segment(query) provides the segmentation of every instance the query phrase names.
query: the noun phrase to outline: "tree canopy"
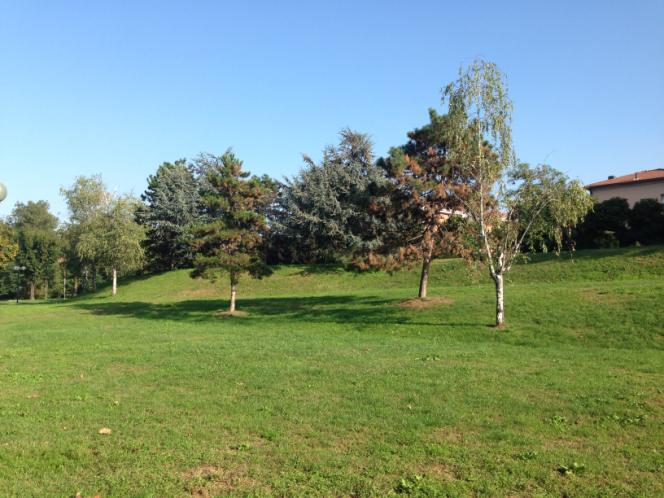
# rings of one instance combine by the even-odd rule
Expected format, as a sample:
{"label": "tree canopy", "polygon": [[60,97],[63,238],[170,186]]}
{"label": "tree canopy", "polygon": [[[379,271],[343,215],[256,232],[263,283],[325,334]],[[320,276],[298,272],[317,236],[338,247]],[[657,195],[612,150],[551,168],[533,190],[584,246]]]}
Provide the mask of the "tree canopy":
{"label": "tree canopy", "polygon": [[265,262],[263,251],[263,245],[268,227],[264,213],[273,196],[270,183],[243,170],[241,160],[229,149],[216,160],[213,165],[201,172],[203,176],[202,199],[204,222],[193,228],[195,254],[193,276],[216,280],[222,275],[226,275],[230,282],[231,291],[230,314],[235,312],[237,288],[241,274],[248,274],[256,279],[269,275],[271,271]]}

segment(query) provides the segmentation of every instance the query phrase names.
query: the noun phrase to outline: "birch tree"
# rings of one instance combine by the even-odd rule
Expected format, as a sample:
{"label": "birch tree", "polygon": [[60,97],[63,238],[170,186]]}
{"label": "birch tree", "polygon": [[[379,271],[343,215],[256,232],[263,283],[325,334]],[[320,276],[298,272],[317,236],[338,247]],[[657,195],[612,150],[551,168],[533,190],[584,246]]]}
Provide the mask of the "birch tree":
{"label": "birch tree", "polygon": [[77,244],[77,252],[82,259],[96,260],[104,273],[112,279],[112,296],[117,295],[117,284],[118,276],[140,269],[144,261],[144,254],[142,243],[145,237],[145,230],[134,220],[139,201],[130,197],[118,197],[110,200],[104,210],[88,220]]}
{"label": "birch tree", "polygon": [[450,157],[464,168],[468,182],[468,190],[465,196],[459,198],[468,217],[464,227],[469,256],[475,256],[484,261],[495,284],[496,302],[496,326],[502,326],[505,320],[504,301],[504,278],[525,246],[547,248],[543,241],[552,240],[557,251],[561,249],[564,231],[572,228],[592,207],[591,198],[579,182],[570,180],[562,173],[546,165],[533,168],[516,160],[511,134],[512,104],[508,96],[504,76],[495,64],[480,60],[461,70],[459,78],[445,89],[443,98],[448,102],[453,131],[451,137]]}

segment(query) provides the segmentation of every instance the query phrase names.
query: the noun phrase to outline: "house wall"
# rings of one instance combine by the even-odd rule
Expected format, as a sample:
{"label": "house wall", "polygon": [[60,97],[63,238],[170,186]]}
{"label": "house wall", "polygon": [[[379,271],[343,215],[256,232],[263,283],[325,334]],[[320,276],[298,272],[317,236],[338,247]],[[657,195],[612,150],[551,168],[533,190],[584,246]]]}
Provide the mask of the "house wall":
{"label": "house wall", "polygon": [[602,187],[598,187],[591,189],[591,194],[599,203],[614,197],[626,198],[631,208],[639,200],[647,198],[653,198],[661,202],[663,201],[662,196],[664,193],[664,181],[652,181],[643,183],[620,185],[615,185]]}

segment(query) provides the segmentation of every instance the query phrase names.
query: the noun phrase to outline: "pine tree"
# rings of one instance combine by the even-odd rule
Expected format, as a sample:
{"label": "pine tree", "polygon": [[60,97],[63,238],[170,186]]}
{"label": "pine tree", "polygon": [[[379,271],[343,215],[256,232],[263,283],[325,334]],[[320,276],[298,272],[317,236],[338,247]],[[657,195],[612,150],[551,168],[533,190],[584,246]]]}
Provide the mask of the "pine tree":
{"label": "pine tree", "polygon": [[389,158],[377,161],[383,167],[390,182],[389,202],[383,200],[376,209],[383,216],[386,229],[382,236],[382,242],[378,249],[369,253],[368,265],[393,270],[414,261],[422,261],[422,267],[418,297],[427,298],[430,265],[434,258],[457,249],[455,242],[455,219],[461,215],[461,198],[466,187],[465,180],[460,171],[448,158],[447,147],[449,128],[449,118],[445,115],[440,115],[434,110],[430,110],[430,123],[409,133],[409,141],[403,146],[391,149]]}
{"label": "pine tree", "polygon": [[236,310],[237,285],[242,274],[246,273],[255,278],[261,278],[271,273],[263,258],[263,244],[267,228],[265,210],[273,195],[270,182],[254,176],[242,169],[242,162],[229,150],[220,157],[215,165],[203,171],[202,186],[203,184],[202,202],[206,222],[193,228],[194,246],[197,252],[194,261],[195,269],[192,273],[192,277],[202,277],[215,281],[222,274],[229,278],[231,294],[229,313],[233,314]]}

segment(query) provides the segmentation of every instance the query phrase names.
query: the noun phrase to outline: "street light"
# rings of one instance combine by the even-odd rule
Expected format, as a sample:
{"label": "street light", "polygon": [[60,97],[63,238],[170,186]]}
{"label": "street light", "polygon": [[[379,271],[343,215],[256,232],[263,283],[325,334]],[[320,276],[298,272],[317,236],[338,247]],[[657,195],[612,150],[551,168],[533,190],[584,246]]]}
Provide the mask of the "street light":
{"label": "street light", "polygon": [[4,201],[6,199],[7,195],[7,189],[4,184],[0,182],[0,202]]}
{"label": "street light", "polygon": [[13,268],[16,273],[16,301],[17,305],[19,303],[20,281],[20,272],[22,272],[26,270],[26,266],[14,266]]}

